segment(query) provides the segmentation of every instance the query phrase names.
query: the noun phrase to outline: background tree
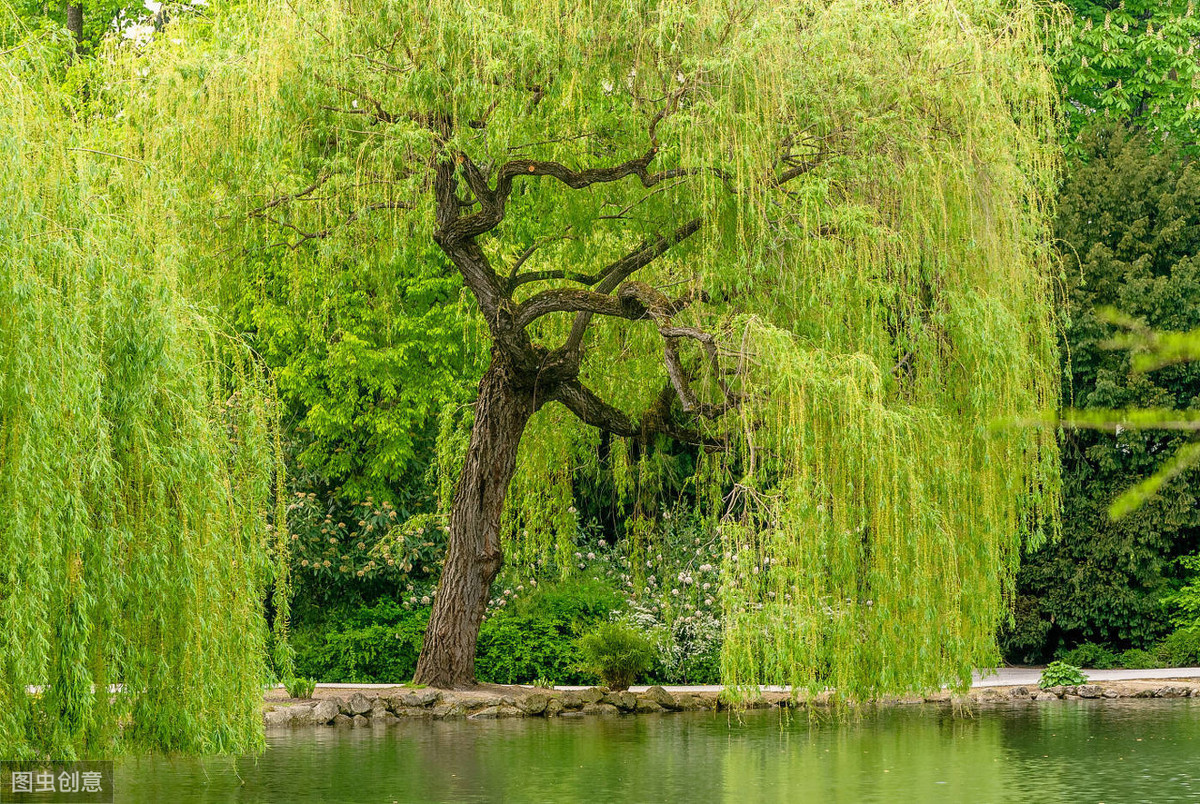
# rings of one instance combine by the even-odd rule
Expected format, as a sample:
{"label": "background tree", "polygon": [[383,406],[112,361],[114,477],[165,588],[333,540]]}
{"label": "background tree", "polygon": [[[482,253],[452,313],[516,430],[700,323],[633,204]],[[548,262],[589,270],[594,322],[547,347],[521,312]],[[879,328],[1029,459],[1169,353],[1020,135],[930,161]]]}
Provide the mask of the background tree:
{"label": "background tree", "polygon": [[1122,122],[1148,134],[1156,143],[1170,138],[1175,148],[1187,150],[1196,148],[1200,109],[1195,82],[1200,66],[1196,43],[1200,40],[1200,20],[1194,0],[1068,0],[1074,18],[1071,32],[1058,52],[1058,68],[1065,98],[1070,130],[1069,140],[1099,119],[1103,123]]}
{"label": "background tree", "polygon": [[[1057,228],[1067,272],[1064,366],[1065,404],[1081,411],[1072,418],[1110,422],[1107,433],[1090,430],[1067,430],[1063,448],[1064,504],[1063,539],[1027,557],[1020,574],[1020,587],[1031,603],[1020,608],[1019,632],[1010,637],[1013,658],[1042,659],[1058,645],[1092,641],[1123,647],[1148,647],[1166,632],[1169,623],[1163,599],[1179,581],[1178,558],[1196,551],[1200,525],[1194,472],[1183,472],[1141,508],[1114,520],[1109,514],[1113,502],[1158,473],[1189,439],[1179,430],[1136,429],[1131,409],[1189,410],[1200,404],[1200,375],[1195,364],[1170,365],[1154,370],[1140,354],[1115,347],[1120,333],[1105,310],[1115,309],[1158,331],[1188,331],[1200,325],[1200,206],[1197,202],[1200,176],[1192,163],[1181,164],[1177,149],[1151,150],[1146,135],[1128,134],[1121,125],[1093,126],[1080,136],[1081,159],[1075,163],[1059,194]],[[1120,418],[1126,423],[1114,438],[1111,432]],[[1048,633],[1034,626],[1040,621],[1050,626]]]}
{"label": "background tree", "polygon": [[[1062,352],[1068,403],[1086,410],[1072,417],[1104,422],[1111,432],[1116,420],[1109,413],[1139,406],[1189,408],[1187,368],[1149,374],[1134,366],[1130,354],[1103,348],[1116,335],[1108,308],[1169,329],[1190,326],[1187,313],[1192,284],[1189,261],[1195,253],[1194,208],[1186,196],[1192,179],[1181,174],[1194,147],[1200,99],[1195,83],[1198,21],[1193,2],[1072,2],[1073,32],[1058,51],[1057,67],[1070,124],[1064,141],[1071,156],[1061,194],[1061,258],[1067,269],[1067,288],[1061,299],[1063,320],[1069,321]],[[1024,559],[1015,626],[1002,634],[1006,655],[1017,661],[1036,661],[1082,640],[1109,642],[1116,646],[1147,646],[1168,627],[1164,599],[1182,572],[1174,561],[1196,541],[1192,485],[1185,473],[1169,486],[1173,494],[1155,498],[1150,506],[1116,523],[1109,514],[1115,500],[1128,512],[1127,502],[1147,498],[1143,485],[1161,482],[1160,468],[1181,442],[1179,431],[1134,431],[1128,427],[1117,436],[1075,431],[1066,433],[1064,455],[1065,512],[1062,541]]]}
{"label": "background tree", "polygon": [[[0,40],[11,48],[27,36],[47,43],[63,38],[62,44],[70,48],[71,52],[90,55],[96,52],[106,36],[120,37],[141,19],[144,24],[151,25],[154,16],[142,3],[129,0],[97,0],[47,3],[42,0],[17,0],[0,11]],[[189,2],[175,5],[186,14],[200,9],[202,5]],[[158,17],[160,25],[166,15]],[[163,4],[154,4],[160,9]]]}

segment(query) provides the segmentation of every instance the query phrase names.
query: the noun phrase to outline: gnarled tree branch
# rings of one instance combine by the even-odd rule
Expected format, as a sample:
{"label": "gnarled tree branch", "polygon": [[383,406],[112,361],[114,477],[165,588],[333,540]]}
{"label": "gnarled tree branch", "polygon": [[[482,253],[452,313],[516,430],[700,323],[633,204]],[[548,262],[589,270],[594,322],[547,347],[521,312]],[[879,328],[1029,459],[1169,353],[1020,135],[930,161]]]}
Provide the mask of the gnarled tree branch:
{"label": "gnarled tree branch", "polygon": [[645,440],[656,434],[662,434],[681,442],[711,447],[719,446],[719,442],[695,430],[680,426],[673,422],[669,414],[670,403],[674,396],[673,389],[668,385],[641,417],[635,419],[604,400],[576,379],[560,384],[553,398],[565,406],[584,423],[618,436]]}

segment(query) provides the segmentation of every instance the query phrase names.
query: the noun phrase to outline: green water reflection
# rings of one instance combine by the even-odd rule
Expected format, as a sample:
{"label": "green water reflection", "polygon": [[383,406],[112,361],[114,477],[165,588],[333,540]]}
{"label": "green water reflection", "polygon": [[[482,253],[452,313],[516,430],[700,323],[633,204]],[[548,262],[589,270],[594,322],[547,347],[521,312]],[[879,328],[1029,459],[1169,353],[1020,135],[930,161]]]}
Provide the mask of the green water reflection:
{"label": "green water reflection", "polygon": [[802,715],[785,722],[776,711],[747,713],[739,723],[723,714],[699,713],[652,717],[531,719],[484,722],[405,722],[395,726],[353,730],[317,729],[273,734],[266,754],[257,759],[193,761],[131,758],[117,767],[118,802],[664,802],[748,804],[755,802],[1171,802],[1200,801],[1200,699],[1166,701],[1049,703],[977,711],[973,717],[956,716],[946,708],[918,707],[877,712],[850,723],[812,724]]}

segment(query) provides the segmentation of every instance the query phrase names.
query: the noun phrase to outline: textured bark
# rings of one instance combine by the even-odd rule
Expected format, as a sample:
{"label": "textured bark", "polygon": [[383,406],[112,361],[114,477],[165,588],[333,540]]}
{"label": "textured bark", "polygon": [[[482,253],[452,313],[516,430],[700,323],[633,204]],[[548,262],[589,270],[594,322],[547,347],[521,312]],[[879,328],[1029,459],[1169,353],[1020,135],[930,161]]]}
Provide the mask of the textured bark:
{"label": "textured bark", "polygon": [[533,390],[525,386],[504,359],[494,353],[492,363],[481,381],[470,442],[451,511],[449,541],[443,572],[414,678],[414,682],[440,688],[454,688],[474,685],[476,644],[492,583],[504,563],[499,532],[505,497],[514,471],[519,444],[528,420],[536,409]]}
{"label": "textured bark", "polygon": [[74,37],[77,46],[83,42],[83,10],[81,5],[76,5],[68,4],[66,7],[66,26],[68,30]]}

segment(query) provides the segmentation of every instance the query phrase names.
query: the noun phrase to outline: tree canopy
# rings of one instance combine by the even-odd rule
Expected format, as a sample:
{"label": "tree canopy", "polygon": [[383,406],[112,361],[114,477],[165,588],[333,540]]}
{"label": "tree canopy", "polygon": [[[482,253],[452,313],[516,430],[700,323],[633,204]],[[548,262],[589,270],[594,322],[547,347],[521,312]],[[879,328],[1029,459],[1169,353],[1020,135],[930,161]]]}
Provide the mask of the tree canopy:
{"label": "tree canopy", "polygon": [[[1131,134],[1122,125],[1094,126],[1080,137],[1081,154],[1060,190],[1056,225],[1066,273],[1064,348],[1064,401],[1073,419],[1102,426],[1108,431],[1072,429],[1063,433],[1064,538],[1025,558],[1021,571],[1022,593],[1037,599],[1012,647],[1016,658],[1040,659],[1047,641],[1092,641],[1146,648],[1168,627],[1163,599],[1180,569],[1174,560],[1195,551],[1200,533],[1194,473],[1171,480],[1173,458],[1189,441],[1186,429],[1152,429],[1182,419],[1200,402],[1196,364],[1155,365],[1152,352],[1117,348],[1128,333],[1112,326],[1111,309],[1161,333],[1192,331],[1200,324],[1200,274],[1197,269],[1200,223],[1196,166],[1182,163],[1174,146],[1154,153],[1148,135]],[[1031,629],[1036,621],[1054,632],[1049,640]],[[1165,479],[1169,493],[1152,496]]]}
{"label": "tree canopy", "polygon": [[1196,52],[1200,23],[1194,0],[1101,0],[1068,0],[1074,23],[1058,52],[1058,68],[1071,129],[1075,134],[1095,123],[1123,122],[1146,131],[1158,144],[1171,139],[1173,147],[1191,150],[1197,146],[1196,130],[1200,120],[1200,67]]}
{"label": "tree canopy", "polygon": [[[269,254],[275,270],[321,279],[350,259],[382,273],[452,268],[436,248],[435,179],[446,154],[462,195],[462,222],[491,272],[465,278],[484,314],[514,316],[533,343],[562,344],[576,319],[555,312],[591,312],[579,379],[630,439],[609,457],[638,473],[637,432],[665,386],[662,326],[634,325],[570,294],[626,255],[667,239],[638,280],[682,300],[671,324],[717,335],[719,356],[681,343],[678,361],[696,398],[664,419],[723,449],[703,454],[694,485],[726,541],[727,679],[833,683],[850,695],[937,684],[989,658],[1022,538],[1040,538],[1042,517],[1056,509],[1057,455],[1052,435],[993,429],[995,421],[1056,404],[1057,388],[1046,247],[1047,199],[1056,175],[1053,95],[1035,11],[991,4],[781,3],[567,5],[435,2],[427,4],[256,6],[187,29],[184,46],[153,46],[126,75],[130,93],[144,98],[119,129],[125,149],[147,163],[190,250],[205,254],[197,280],[246,270],[241,254]],[[596,458],[596,434],[562,405],[545,405],[529,423],[505,520],[508,550],[516,557],[556,551],[573,516],[564,504],[571,466]],[[465,315],[464,335],[483,343],[492,322]],[[728,407],[711,420],[691,415],[712,405]]]}

